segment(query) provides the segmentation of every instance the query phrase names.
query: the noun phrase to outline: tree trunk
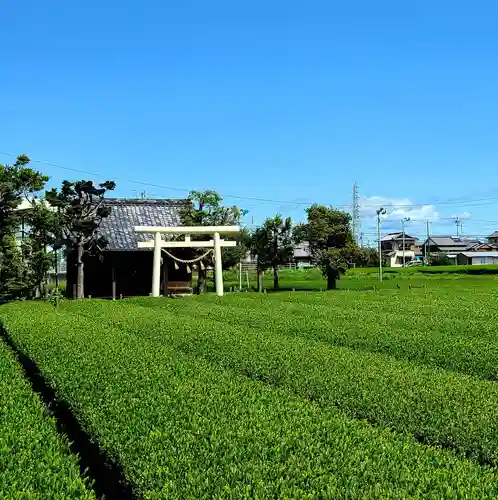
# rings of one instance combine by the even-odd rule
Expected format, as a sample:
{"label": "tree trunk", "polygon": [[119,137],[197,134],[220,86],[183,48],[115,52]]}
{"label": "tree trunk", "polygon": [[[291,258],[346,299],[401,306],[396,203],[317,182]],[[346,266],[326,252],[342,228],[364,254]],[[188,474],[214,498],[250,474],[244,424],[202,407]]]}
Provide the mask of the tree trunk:
{"label": "tree trunk", "polygon": [[76,299],[80,299],[84,298],[84,271],[83,254],[84,252],[83,243],[79,243],[77,251],[77,276]]}
{"label": "tree trunk", "polygon": [[333,290],[337,288],[337,275],[335,271],[336,270],[329,270],[327,276],[327,290]]}
{"label": "tree trunk", "polygon": [[258,288],[258,292],[263,292],[263,271],[259,269],[258,268],[257,274]]}
{"label": "tree trunk", "polygon": [[199,265],[198,275],[196,291],[197,294],[201,294],[205,292],[206,284],[206,271]]}
{"label": "tree trunk", "polygon": [[278,290],[279,288],[279,271],[278,266],[274,266],[273,269],[273,286],[275,290]]}

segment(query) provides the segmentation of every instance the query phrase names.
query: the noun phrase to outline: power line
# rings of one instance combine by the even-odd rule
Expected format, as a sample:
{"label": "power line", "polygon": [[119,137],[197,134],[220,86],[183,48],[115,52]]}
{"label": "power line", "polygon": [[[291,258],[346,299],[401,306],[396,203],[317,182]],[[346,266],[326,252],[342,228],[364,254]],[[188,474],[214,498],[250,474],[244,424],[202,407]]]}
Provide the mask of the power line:
{"label": "power line", "polygon": [[[392,204],[384,202],[364,204],[359,203],[360,208],[366,208],[377,207],[383,203],[387,209],[398,208],[418,208],[426,206],[439,206],[443,205],[468,207],[469,206],[480,206],[498,203],[498,196],[476,199],[467,199],[451,200],[412,204]],[[252,197],[234,195],[219,193],[223,198],[228,198],[266,203],[288,205],[309,206],[317,202],[307,201],[295,201],[270,199],[266,198]],[[193,189],[182,188],[147,182],[111,176],[115,179],[129,183],[143,186],[179,192],[189,193]],[[43,160],[35,159],[31,159],[31,162],[45,165],[64,170],[103,178],[110,176],[100,173],[59,165],[55,163]],[[16,158],[18,155],[12,153],[0,151],[0,155]],[[345,204],[341,205],[333,205],[337,208],[350,209],[354,207],[350,204]]]}
{"label": "power line", "polygon": [[[219,194],[225,198],[229,198],[261,202],[282,204],[299,205],[310,205],[314,202],[302,201],[290,201],[251,197],[238,196],[225,194]],[[31,162],[42,164],[64,170],[100,177],[109,177],[101,173],[91,172],[86,170],[67,167],[43,160],[31,159]],[[130,183],[150,187],[181,192],[189,192],[193,190],[191,189],[175,187],[135,180],[127,179],[123,179],[120,180]],[[2,152],[0,150],[0,154],[16,158],[18,155],[12,153]],[[119,179],[116,176],[115,179]],[[345,208],[348,205],[344,205]]]}

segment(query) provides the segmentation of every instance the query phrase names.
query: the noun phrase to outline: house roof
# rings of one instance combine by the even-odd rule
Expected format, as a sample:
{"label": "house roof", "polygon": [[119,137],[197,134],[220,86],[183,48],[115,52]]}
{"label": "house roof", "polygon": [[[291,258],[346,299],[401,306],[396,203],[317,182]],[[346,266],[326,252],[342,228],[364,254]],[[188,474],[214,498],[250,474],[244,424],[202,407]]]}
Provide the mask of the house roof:
{"label": "house roof", "polygon": [[[386,235],[381,238],[381,241],[385,241],[402,240],[403,238],[403,232],[396,232],[394,233],[390,233]],[[409,235],[405,233],[405,239],[411,239],[415,240],[418,238]]]}
{"label": "house roof", "polygon": [[488,236],[488,238],[498,238],[498,231],[494,231],[491,235]]}
{"label": "house roof", "polygon": [[492,248],[490,249],[496,248],[494,249],[498,248],[498,247],[496,244],[490,243],[482,243],[478,242],[480,243],[475,243],[468,246],[467,249],[467,250],[471,250],[476,251],[480,249],[481,248]]}
{"label": "house roof", "polygon": [[467,246],[467,250],[472,250],[470,249],[474,250],[483,244],[479,243],[475,242],[477,243],[473,243]]}
{"label": "house roof", "polygon": [[110,198],[105,200],[105,205],[111,208],[110,216],[102,220],[99,231],[109,241],[106,250],[116,251],[137,250],[139,241],[148,241],[154,238],[152,234],[134,232],[134,226],[163,226],[168,227],[180,225],[180,208],[186,204],[188,200],[152,199],[126,199]]}
{"label": "house roof", "polygon": [[489,257],[493,257],[498,258],[498,251],[492,251],[488,252],[461,252],[461,255],[464,255],[465,257],[472,258]]}
{"label": "house roof", "polygon": [[471,245],[476,243],[480,243],[480,241],[476,239],[471,239],[462,237],[442,236],[431,236],[429,239],[433,244],[439,247],[450,247],[458,249],[466,248]]}

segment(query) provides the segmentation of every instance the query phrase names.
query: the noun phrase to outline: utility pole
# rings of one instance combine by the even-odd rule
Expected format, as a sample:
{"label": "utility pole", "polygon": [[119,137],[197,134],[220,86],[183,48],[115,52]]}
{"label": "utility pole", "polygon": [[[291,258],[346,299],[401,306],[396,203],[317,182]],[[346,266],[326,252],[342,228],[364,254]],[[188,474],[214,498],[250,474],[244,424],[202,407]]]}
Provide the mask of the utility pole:
{"label": "utility pole", "polygon": [[135,190],[132,191],[135,193],[135,197],[142,200],[147,198],[147,192],[144,190],[141,191]]}
{"label": "utility pole", "polygon": [[410,217],[406,217],[401,221],[402,225],[402,243],[403,249],[402,247],[403,255],[402,253],[403,268],[405,265],[405,222],[410,221]]}
{"label": "utility pole", "polygon": [[426,238],[425,253],[425,260],[426,260],[425,264],[428,265],[430,260],[429,253],[430,244],[429,241],[430,236],[429,231],[429,226],[430,222],[428,221],[426,221],[427,239]]}
{"label": "utility pole", "polygon": [[360,243],[360,236],[361,226],[359,206],[359,193],[358,191],[359,187],[355,181],[353,188],[353,194],[352,217],[352,227],[353,239],[358,246]]}
{"label": "utility pole", "polygon": [[463,224],[458,216],[454,219],[454,221],[456,225],[456,235],[457,237],[460,236],[459,229],[462,224]]}
{"label": "utility pole", "polygon": [[381,207],[376,211],[377,217],[377,226],[378,242],[379,264],[379,279],[382,283],[383,278],[382,271],[382,254],[381,239],[380,220],[380,216],[386,214],[386,209],[382,207]]}

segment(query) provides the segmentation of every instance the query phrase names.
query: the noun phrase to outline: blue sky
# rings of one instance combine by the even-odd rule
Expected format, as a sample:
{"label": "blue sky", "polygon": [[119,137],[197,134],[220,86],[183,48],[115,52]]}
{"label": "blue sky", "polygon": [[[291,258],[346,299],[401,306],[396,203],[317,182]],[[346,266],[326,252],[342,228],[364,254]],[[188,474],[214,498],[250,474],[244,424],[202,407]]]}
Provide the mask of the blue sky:
{"label": "blue sky", "polygon": [[[431,219],[433,233],[456,233],[453,215],[465,218],[464,234],[484,235],[498,228],[498,64],[497,2],[416,1],[264,1],[104,1],[6,0],[2,1],[1,93],[0,152],[19,153],[65,167],[95,172],[94,179],[112,178],[118,182],[117,196],[135,196],[144,188],[151,197],[183,197],[187,192],[129,183],[127,179],[182,189],[214,189],[225,195],[278,201],[274,202],[224,198],[249,210],[256,224],[279,211],[299,220],[308,201],[344,206],[351,203],[352,182],[360,184],[365,241],[375,239],[372,214],[378,204],[394,205],[383,225],[386,230],[398,230],[400,218],[411,216],[410,230],[420,235],[426,225],[416,219]],[[58,184],[64,178],[90,177],[48,165],[36,164]],[[9,163],[10,157],[0,154],[0,162]]]}

